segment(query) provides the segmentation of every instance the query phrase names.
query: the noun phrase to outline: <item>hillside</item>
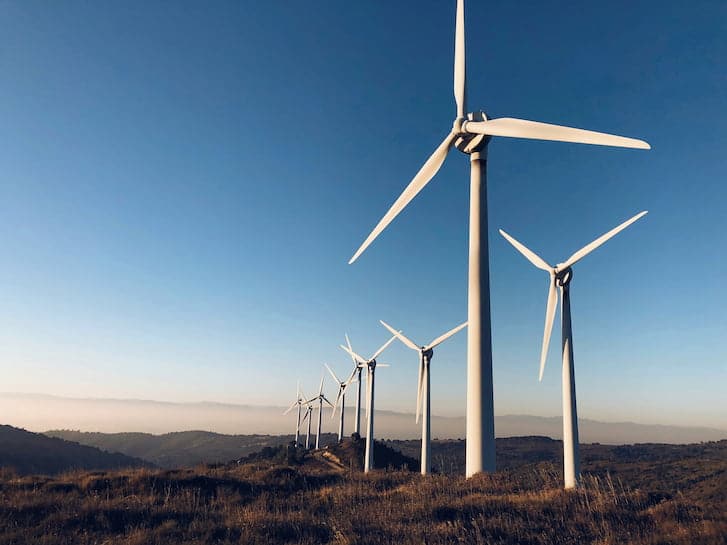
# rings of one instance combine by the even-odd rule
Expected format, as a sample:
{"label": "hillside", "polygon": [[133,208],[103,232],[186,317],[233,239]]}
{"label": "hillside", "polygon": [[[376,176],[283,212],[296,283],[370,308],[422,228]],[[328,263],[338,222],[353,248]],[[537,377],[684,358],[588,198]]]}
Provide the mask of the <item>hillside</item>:
{"label": "hillside", "polygon": [[18,474],[52,474],[77,469],[114,469],[128,467],[140,467],[152,465],[139,459],[116,453],[105,452],[96,448],[57,438],[54,438],[5,425],[0,425],[0,467],[7,468]]}
{"label": "hillside", "polygon": [[[328,464],[320,454],[304,454],[302,460],[291,463],[257,457],[251,462],[177,470],[127,470],[108,472],[81,472],[55,477],[0,478],[0,545],[28,543],[92,545],[97,543],[170,544],[174,543],[275,545],[290,544],[336,544],[377,545],[383,543],[442,545],[452,543],[547,544],[724,545],[727,534],[727,461],[703,460],[697,474],[694,461],[678,462],[629,466],[634,478],[628,485],[610,474],[585,476],[583,488],[573,492],[561,491],[559,467],[551,463],[527,463],[490,475],[479,475],[466,481],[462,476],[434,475],[425,478],[412,471],[375,471],[368,475]],[[660,474],[662,490],[648,488]]]}
{"label": "hillside", "polygon": [[[610,467],[612,472],[622,464],[644,463],[660,464],[686,460],[710,460],[727,461],[727,440],[680,445],[643,443],[639,444],[623,445],[580,444],[580,449],[582,464],[586,467]],[[559,464],[562,459],[562,442],[547,437],[529,436],[529,437],[496,438],[497,465],[499,469],[509,469],[528,463],[548,462]],[[436,471],[455,474],[464,472],[465,462],[465,441],[434,440],[431,445],[433,466]],[[418,459],[420,454],[421,442],[412,440],[392,440],[385,443],[390,446],[409,456]]]}

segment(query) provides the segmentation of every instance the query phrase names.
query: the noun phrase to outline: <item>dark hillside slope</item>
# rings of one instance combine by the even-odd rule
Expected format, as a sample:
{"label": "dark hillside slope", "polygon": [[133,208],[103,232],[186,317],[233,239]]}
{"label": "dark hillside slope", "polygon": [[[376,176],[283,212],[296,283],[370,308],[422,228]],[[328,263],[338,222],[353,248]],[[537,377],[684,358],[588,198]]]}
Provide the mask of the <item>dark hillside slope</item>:
{"label": "dark hillside slope", "polygon": [[105,452],[96,448],[60,439],[54,438],[6,425],[0,425],[0,466],[12,469],[19,474],[53,474],[76,469],[93,470],[147,467],[153,465],[139,459],[116,453]]}

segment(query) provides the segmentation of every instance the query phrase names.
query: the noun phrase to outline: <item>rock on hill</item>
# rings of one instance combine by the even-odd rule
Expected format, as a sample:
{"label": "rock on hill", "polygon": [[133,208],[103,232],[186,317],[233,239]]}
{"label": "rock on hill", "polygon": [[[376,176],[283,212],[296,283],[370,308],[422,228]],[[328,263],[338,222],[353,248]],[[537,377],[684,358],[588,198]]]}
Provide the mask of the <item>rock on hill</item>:
{"label": "rock on hill", "polygon": [[19,474],[53,474],[76,469],[97,470],[130,467],[149,467],[153,465],[142,460],[117,453],[109,453],[96,448],[57,438],[53,438],[6,425],[0,425],[0,466],[10,468]]}

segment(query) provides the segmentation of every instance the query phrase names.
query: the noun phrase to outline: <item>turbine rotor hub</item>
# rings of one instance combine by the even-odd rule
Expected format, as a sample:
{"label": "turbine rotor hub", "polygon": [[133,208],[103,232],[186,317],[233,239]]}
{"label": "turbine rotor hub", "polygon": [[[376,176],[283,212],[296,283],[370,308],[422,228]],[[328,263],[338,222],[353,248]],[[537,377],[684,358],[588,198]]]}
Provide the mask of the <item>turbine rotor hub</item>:
{"label": "turbine rotor hub", "polygon": [[557,285],[560,287],[567,287],[570,283],[572,279],[573,275],[573,271],[571,267],[569,267],[561,271],[557,272],[555,276]]}
{"label": "turbine rotor hub", "polygon": [[470,121],[485,121],[488,119],[486,113],[481,111],[467,114],[467,118],[456,118],[453,124],[453,131],[458,135],[453,145],[462,152],[469,155],[475,152],[480,152],[484,150],[489,142],[490,138],[489,136],[472,133],[467,132],[467,123]]}

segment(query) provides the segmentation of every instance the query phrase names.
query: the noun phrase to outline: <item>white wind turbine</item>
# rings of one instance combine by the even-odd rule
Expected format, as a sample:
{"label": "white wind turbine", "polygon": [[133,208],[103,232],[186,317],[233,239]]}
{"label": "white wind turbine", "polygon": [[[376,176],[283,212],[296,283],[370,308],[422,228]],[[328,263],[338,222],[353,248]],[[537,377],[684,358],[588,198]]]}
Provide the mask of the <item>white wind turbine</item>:
{"label": "white wind turbine", "polygon": [[351,356],[353,363],[356,376],[357,387],[355,408],[354,433],[360,435],[360,420],[361,388],[362,381],[361,379],[362,369],[359,365],[355,357],[352,355],[353,351],[348,335],[345,333],[345,337],[348,349],[347,351]]}
{"label": "white wind turbine", "polygon": [[466,321],[432,341],[428,345],[420,346],[380,319],[381,324],[385,327],[405,345],[419,353],[419,364],[417,398],[416,417],[416,422],[419,423],[419,415],[421,409],[422,417],[421,473],[425,475],[431,472],[430,454],[431,450],[431,426],[430,403],[430,366],[434,348],[468,325]]}
{"label": "white wind turbine", "polygon": [[312,419],[313,406],[311,403],[305,402],[306,411],[302,421],[305,422],[307,418],[307,428],[305,445],[305,449],[308,450],[310,447],[311,423]]}
{"label": "white wind turbine", "polygon": [[373,439],[374,417],[374,384],[375,370],[377,366],[387,367],[389,365],[377,363],[376,358],[397,338],[393,336],[372,355],[369,359],[365,359],[351,350],[350,348],[340,345],[341,348],[352,356],[357,362],[357,366],[360,368],[366,367],[367,371],[367,426],[364,465],[364,472],[367,473],[373,468],[373,450],[374,446]]}
{"label": "white wind turbine", "polygon": [[[323,402],[327,403],[329,406],[333,407],[333,404],[327,399],[323,393],[323,387],[325,375],[323,375],[321,379],[318,395],[306,401],[306,403],[313,404],[317,401],[318,403],[318,419],[316,436],[315,449],[319,449],[321,431]],[[310,421],[309,424],[310,427]]]}
{"label": "white wind turbine", "polygon": [[549,290],[546,311],[543,342],[541,354],[539,379],[542,380],[556,309],[559,290],[561,298],[562,370],[563,443],[564,453],[564,485],[567,490],[578,486],[580,474],[578,431],[574,366],[569,287],[573,276],[572,266],[584,257],[621,231],[645,215],[648,211],[643,211],[603,235],[570,256],[565,262],[557,264],[554,268],[529,249],[502,230],[499,231],[513,246],[535,266],[549,273]]}
{"label": "white wind turbine", "polygon": [[487,147],[491,137],[496,136],[558,141],[643,149],[650,149],[649,144],[641,140],[555,125],[512,118],[489,119],[484,112],[466,113],[465,98],[466,94],[465,65],[464,0],[457,0],[454,69],[454,93],[457,109],[452,129],[358,249],[348,263],[353,263],[372,242],[435,175],[453,146],[471,157],[469,233],[467,406],[466,419],[466,475],[470,476],[480,471],[495,471],[494,419],[489,282],[489,257],[488,252],[486,175]]}
{"label": "white wind turbine", "polygon": [[297,398],[283,414],[285,415],[289,413],[293,408],[297,406],[297,419],[295,437],[295,446],[297,447],[301,445],[299,439],[300,435],[301,413],[301,408],[305,403],[305,397],[300,388],[300,384],[298,381],[297,388]]}
{"label": "white wind turbine", "polygon": [[338,442],[342,441],[344,432],[345,393],[349,385],[355,380],[357,372],[360,373],[358,365],[354,368],[349,377],[345,381],[341,381],[333,371],[327,364],[324,364],[327,369],[339,386],[339,389],[335,400],[331,418],[334,419],[336,408],[340,407],[339,429],[338,434]]}

